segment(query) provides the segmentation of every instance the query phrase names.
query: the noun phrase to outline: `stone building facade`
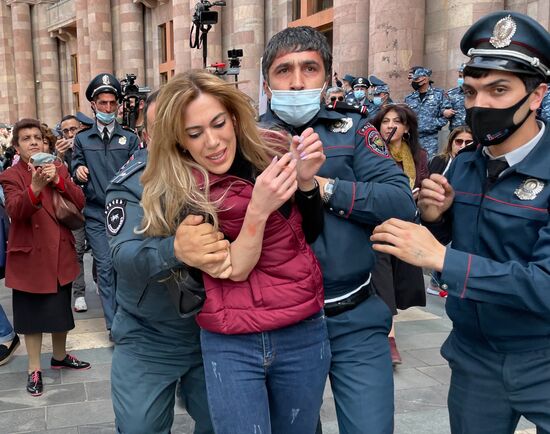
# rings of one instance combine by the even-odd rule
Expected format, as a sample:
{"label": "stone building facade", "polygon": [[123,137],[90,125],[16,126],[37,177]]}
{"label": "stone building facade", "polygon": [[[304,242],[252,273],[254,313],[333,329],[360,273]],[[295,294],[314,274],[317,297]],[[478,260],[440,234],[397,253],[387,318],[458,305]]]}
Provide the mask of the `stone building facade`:
{"label": "stone building facade", "polygon": [[[190,48],[189,38],[195,7],[200,0],[0,0],[0,122],[13,122],[22,117],[36,117],[53,126],[63,115],[80,110],[90,115],[90,107],[84,95],[89,80],[98,73],[108,71],[122,78],[129,72],[137,75],[137,84],[156,88],[176,73],[192,68],[202,68],[202,50]],[[465,30],[482,15],[500,9],[514,10],[528,14],[548,28],[550,24],[550,0],[372,0],[227,0],[226,6],[212,6],[210,10],[219,12],[218,23],[209,31],[207,64],[227,60],[227,51],[236,47],[244,50],[239,79],[241,89],[257,101],[260,83],[259,62],[266,41],[276,32],[290,25],[311,25],[324,32],[332,45],[335,71],[342,77],[346,72],[355,75],[373,74],[390,83],[394,99],[400,100],[410,90],[406,78],[408,68],[413,65],[426,65],[434,71],[433,78],[437,86],[452,87],[456,81],[456,67],[465,60],[459,49],[459,42]]]}

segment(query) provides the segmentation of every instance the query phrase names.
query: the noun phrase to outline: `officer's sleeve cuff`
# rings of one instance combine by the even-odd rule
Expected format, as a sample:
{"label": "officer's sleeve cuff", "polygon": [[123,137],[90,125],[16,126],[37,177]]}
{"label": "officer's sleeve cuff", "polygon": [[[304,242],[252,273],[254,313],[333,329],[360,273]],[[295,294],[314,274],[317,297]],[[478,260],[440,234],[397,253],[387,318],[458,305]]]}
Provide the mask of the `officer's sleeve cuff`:
{"label": "officer's sleeve cuff", "polygon": [[466,293],[472,265],[472,255],[447,247],[445,256],[443,269],[441,275],[441,283],[448,286],[447,291],[452,295],[462,298],[466,297]]}
{"label": "officer's sleeve cuff", "polygon": [[174,250],[174,239],[176,239],[172,236],[163,239],[160,241],[158,249],[159,255],[162,260],[162,263],[166,269],[171,269],[183,265],[185,265],[176,258]]}
{"label": "officer's sleeve cuff", "polygon": [[356,197],[356,182],[344,181],[337,178],[336,177],[334,187],[334,192],[329,202],[329,208],[331,212],[341,217],[349,218],[353,210]]}

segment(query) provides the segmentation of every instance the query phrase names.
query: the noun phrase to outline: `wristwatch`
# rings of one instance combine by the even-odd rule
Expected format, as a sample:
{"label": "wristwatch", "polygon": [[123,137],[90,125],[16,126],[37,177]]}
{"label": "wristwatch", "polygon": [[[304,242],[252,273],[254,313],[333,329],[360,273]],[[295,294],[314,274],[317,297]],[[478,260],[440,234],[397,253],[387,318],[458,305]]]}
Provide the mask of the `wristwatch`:
{"label": "wristwatch", "polygon": [[332,179],[328,179],[324,186],[323,190],[322,199],[323,203],[328,204],[329,201],[333,194],[335,181]]}

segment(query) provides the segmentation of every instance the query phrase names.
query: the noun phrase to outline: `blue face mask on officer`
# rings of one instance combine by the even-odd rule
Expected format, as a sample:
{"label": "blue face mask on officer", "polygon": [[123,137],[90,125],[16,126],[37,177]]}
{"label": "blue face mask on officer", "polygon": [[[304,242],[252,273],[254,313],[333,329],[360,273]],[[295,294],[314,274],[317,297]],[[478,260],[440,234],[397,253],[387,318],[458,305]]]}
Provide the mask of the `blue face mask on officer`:
{"label": "blue face mask on officer", "polygon": [[458,87],[462,87],[464,83],[464,78],[460,77],[457,79],[457,83]]}
{"label": "blue face mask on officer", "polygon": [[378,96],[374,96],[372,101],[374,105],[379,106],[381,106],[383,101],[382,102],[382,97]]}
{"label": "blue face mask on officer", "polygon": [[105,125],[111,124],[115,119],[116,117],[116,113],[105,113],[98,110],[94,113],[98,121]]}
{"label": "blue face mask on officer", "polygon": [[270,105],[271,109],[281,120],[290,125],[296,127],[303,126],[313,119],[320,109],[321,95],[325,87],[325,84],[322,88],[301,90],[297,91],[277,90],[270,90],[272,95]]}
{"label": "blue face mask on officer", "polygon": [[359,100],[362,100],[365,96],[366,95],[364,90],[354,90],[354,97]]}

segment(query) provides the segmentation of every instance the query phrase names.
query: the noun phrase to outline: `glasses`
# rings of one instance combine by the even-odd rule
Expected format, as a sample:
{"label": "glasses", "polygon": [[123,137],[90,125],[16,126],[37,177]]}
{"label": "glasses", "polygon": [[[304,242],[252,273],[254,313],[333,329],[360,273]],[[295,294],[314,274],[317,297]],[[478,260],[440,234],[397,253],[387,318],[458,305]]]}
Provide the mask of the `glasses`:
{"label": "glasses", "polygon": [[330,96],[330,101],[333,102],[335,102],[337,100],[341,102],[344,101],[344,97],[342,96],[337,96],[339,97],[332,96],[331,98]]}
{"label": "glasses", "polygon": [[66,128],[62,130],[62,132],[64,135],[68,135],[70,133],[74,133],[79,129],[76,127],[72,127],[70,128]]}
{"label": "glasses", "polygon": [[453,142],[460,146],[467,146],[472,144],[473,142],[473,140],[471,139],[465,139],[455,138]]}

